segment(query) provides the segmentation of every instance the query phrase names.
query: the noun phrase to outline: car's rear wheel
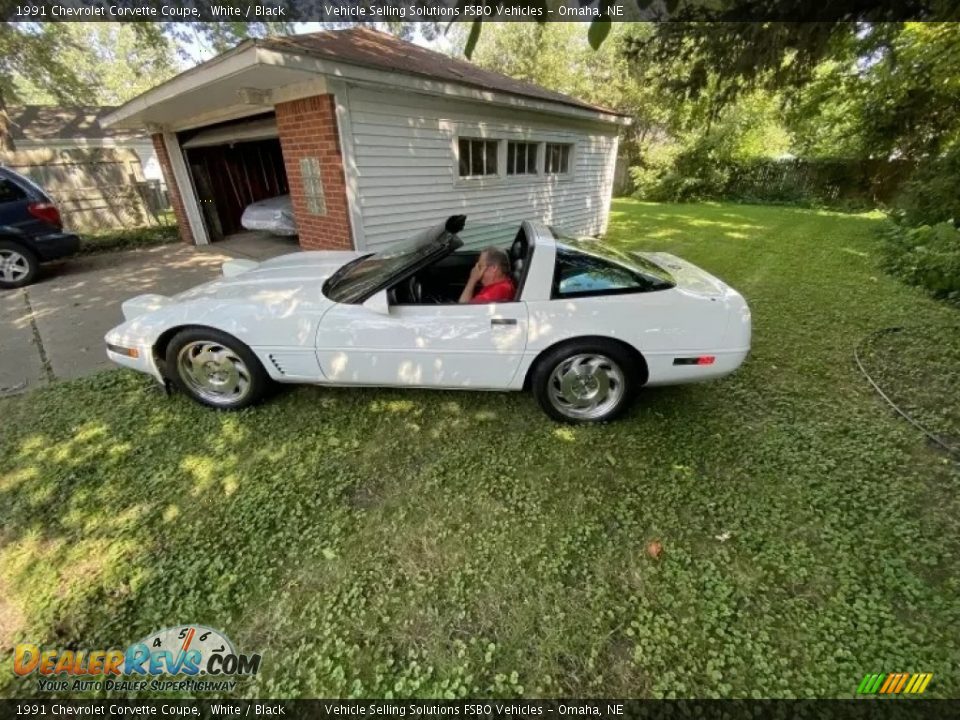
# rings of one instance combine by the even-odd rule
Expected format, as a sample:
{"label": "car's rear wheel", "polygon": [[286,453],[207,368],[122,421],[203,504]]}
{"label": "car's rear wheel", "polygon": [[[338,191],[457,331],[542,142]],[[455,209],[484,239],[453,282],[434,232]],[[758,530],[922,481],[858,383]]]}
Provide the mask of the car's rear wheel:
{"label": "car's rear wheel", "polygon": [[545,412],[555,420],[571,423],[589,423],[609,421],[618,416],[628,406],[634,391],[638,374],[638,363],[628,350],[612,341],[595,340],[571,342],[548,352],[536,365],[531,382],[534,395]]}
{"label": "car's rear wheel", "polygon": [[33,282],[39,270],[39,260],[35,253],[20,244],[9,241],[0,241],[0,288],[9,289],[22,287]]}
{"label": "car's rear wheel", "polygon": [[182,331],[173,337],[166,350],[166,366],[173,382],[177,388],[198,402],[214,408],[231,410],[250,406],[261,400],[269,389],[271,382],[259,361],[249,348],[232,336],[216,330],[201,328],[191,328]]}

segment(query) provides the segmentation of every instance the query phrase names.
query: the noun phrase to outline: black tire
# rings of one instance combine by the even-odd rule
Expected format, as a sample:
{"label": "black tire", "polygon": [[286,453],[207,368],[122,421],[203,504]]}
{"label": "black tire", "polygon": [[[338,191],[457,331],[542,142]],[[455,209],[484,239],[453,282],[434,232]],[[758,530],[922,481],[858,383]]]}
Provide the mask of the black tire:
{"label": "black tire", "polygon": [[[200,328],[188,328],[176,334],[167,346],[166,355],[166,373],[175,387],[199,403],[220,410],[235,410],[256,404],[264,398],[272,385],[271,380],[258,359],[248,347],[231,335],[214,329]],[[187,366],[196,368],[197,373],[193,375],[187,370]],[[218,384],[221,390],[219,396],[215,388]]]}
{"label": "black tire", "polygon": [[[33,251],[17,242],[6,240],[0,240],[0,289],[12,289],[22,287],[33,283],[39,271],[39,259]],[[17,275],[17,279],[3,279],[8,274],[5,270]],[[12,261],[16,262],[16,269],[12,266],[4,266],[7,261]],[[25,274],[21,274],[20,268],[26,268]]]}
{"label": "black tire", "polygon": [[[531,378],[531,388],[536,399],[546,414],[556,421],[573,424],[583,424],[605,422],[615,419],[628,407],[642,379],[643,367],[634,354],[617,342],[600,339],[568,341],[548,351],[537,360]],[[569,394],[563,394],[564,381],[578,367],[584,370],[583,397],[577,399],[585,404],[581,407],[569,401]],[[604,380],[601,375],[606,377],[606,400],[591,411],[587,405],[601,396]],[[594,358],[597,362],[577,362],[577,358]]]}

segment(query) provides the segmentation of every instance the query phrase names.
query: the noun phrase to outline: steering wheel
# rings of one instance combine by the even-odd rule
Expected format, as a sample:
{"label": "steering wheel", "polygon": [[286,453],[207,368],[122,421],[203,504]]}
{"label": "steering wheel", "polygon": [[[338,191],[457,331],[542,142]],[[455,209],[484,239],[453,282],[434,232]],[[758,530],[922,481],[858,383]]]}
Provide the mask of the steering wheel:
{"label": "steering wheel", "polygon": [[422,286],[415,276],[411,276],[407,285],[409,296],[414,303],[421,304],[422,302]]}

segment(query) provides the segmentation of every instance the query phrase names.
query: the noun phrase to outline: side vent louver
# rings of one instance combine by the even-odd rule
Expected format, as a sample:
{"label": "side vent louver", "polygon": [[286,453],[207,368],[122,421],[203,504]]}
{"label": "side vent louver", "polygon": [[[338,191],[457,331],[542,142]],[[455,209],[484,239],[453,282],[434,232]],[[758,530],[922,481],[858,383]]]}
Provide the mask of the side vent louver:
{"label": "side vent louver", "polygon": [[271,354],[268,357],[273,365],[276,369],[281,375],[285,375],[286,373],[282,365],[278,361],[275,355]]}

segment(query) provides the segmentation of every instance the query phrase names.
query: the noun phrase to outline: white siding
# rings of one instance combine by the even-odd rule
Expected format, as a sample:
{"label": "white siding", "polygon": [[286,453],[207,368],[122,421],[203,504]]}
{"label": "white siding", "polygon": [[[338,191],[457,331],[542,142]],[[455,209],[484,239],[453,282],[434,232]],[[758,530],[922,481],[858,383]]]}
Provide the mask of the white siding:
{"label": "white siding", "polygon": [[[581,121],[531,112],[518,112],[460,100],[449,100],[400,91],[390,92],[349,85],[347,97],[352,132],[349,140],[355,163],[357,195],[360,206],[366,247],[373,249],[404,238],[455,213],[468,214],[468,230],[472,221],[504,223],[530,219],[558,225],[581,234],[598,234],[605,230],[612,188],[617,146],[616,126]],[[569,178],[523,176],[461,180],[458,175],[456,144],[458,135],[502,140],[503,145],[508,139],[574,143],[573,172]]]}

